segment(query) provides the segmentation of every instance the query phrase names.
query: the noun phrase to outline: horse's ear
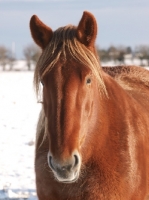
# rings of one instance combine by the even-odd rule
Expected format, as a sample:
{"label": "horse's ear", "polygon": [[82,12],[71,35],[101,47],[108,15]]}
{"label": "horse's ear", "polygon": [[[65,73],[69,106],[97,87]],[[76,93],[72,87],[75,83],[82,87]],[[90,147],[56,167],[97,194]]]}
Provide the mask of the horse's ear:
{"label": "horse's ear", "polygon": [[95,17],[90,13],[86,11],[85,12],[84,10],[83,15],[81,19],[77,28],[77,32],[76,34],[78,35],[76,35],[79,41],[84,44],[84,45],[89,47],[90,46],[94,46],[95,41],[97,34],[97,25]]}
{"label": "horse's ear", "polygon": [[50,41],[52,37],[53,33],[52,29],[44,24],[44,23],[40,21],[38,17],[35,15],[33,15],[30,20],[30,28],[32,36],[36,44],[40,46],[43,49],[47,46]]}

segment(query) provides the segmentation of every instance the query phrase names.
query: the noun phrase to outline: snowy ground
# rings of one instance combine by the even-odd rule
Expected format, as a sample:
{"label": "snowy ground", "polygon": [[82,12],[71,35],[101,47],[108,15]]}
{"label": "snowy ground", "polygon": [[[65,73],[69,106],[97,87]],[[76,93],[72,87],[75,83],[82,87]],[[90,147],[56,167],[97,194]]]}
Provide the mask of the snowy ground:
{"label": "snowy ground", "polygon": [[40,108],[40,105],[36,103],[36,100],[32,82],[33,82],[33,72],[0,72],[0,199],[5,199],[7,195],[12,198],[17,197],[18,193],[20,193],[19,196],[24,195],[30,199],[36,199],[35,185],[34,162],[34,146],[35,134],[36,125]]}

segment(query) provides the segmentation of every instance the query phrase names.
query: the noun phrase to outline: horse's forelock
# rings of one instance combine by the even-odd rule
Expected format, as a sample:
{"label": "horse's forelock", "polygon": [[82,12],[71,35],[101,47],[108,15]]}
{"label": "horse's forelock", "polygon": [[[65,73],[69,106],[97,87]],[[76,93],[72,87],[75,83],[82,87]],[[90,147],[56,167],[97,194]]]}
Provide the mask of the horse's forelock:
{"label": "horse's forelock", "polygon": [[[98,56],[96,55],[89,49],[84,45],[79,42],[76,37],[76,27],[70,25],[57,29],[54,33],[52,39],[49,44],[42,53],[41,57],[40,57],[35,70],[34,77],[34,83],[36,91],[37,96],[39,95],[40,87],[40,81],[43,76],[52,69],[53,66],[57,63],[61,56],[62,56],[66,61],[68,52],[69,52],[69,56],[71,55],[74,59],[87,66],[90,68],[96,77],[100,86],[100,91],[106,94],[106,90],[102,77],[100,64]],[[67,49],[67,54],[66,52]]]}

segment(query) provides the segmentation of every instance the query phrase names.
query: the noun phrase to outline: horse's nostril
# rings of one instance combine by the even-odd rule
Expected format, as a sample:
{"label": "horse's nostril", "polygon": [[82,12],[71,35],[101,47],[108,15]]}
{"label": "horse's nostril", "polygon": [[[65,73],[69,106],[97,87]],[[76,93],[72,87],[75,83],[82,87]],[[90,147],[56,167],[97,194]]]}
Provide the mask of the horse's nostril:
{"label": "horse's nostril", "polygon": [[76,167],[79,163],[79,159],[77,155],[74,155],[75,161],[74,167]]}
{"label": "horse's nostril", "polygon": [[55,170],[55,169],[52,163],[52,156],[49,156],[49,163],[52,169]]}
{"label": "horse's nostril", "polygon": [[62,171],[65,171],[67,168],[63,166],[62,168],[61,166]]}

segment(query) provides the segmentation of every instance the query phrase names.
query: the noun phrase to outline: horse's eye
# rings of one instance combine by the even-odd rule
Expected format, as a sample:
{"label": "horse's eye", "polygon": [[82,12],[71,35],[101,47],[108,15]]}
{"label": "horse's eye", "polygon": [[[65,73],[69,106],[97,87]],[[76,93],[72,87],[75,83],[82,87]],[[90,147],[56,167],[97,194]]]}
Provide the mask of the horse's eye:
{"label": "horse's eye", "polygon": [[90,84],[91,83],[91,79],[89,77],[86,81],[86,84]]}

